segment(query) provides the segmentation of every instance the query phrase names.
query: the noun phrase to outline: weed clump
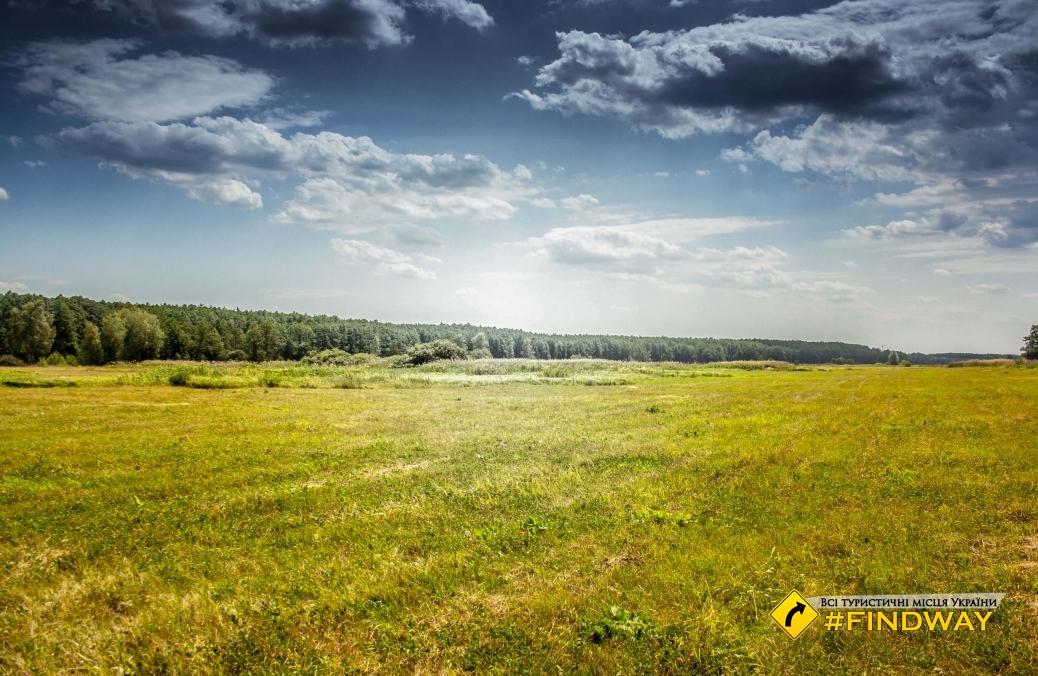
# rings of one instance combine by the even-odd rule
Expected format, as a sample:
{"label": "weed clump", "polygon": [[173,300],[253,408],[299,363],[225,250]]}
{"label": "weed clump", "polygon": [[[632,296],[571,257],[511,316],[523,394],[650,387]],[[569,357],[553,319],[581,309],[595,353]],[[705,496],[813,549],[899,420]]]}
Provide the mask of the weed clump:
{"label": "weed clump", "polygon": [[614,605],[603,611],[602,616],[594,618],[585,618],[582,622],[585,631],[596,644],[615,637],[620,637],[632,640],[637,640],[652,632],[653,628],[651,618],[644,614],[629,611]]}

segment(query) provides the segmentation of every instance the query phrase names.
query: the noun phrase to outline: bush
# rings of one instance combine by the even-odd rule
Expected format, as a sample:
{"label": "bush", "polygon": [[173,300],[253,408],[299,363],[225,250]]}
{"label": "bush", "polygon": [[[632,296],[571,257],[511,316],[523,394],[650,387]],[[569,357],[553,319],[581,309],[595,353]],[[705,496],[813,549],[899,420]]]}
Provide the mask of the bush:
{"label": "bush", "polygon": [[241,350],[230,350],[226,355],[226,360],[231,361],[240,361],[238,362],[248,361],[248,355],[245,351]]}
{"label": "bush", "polygon": [[12,367],[25,366],[25,362],[22,360],[12,355],[6,354],[4,355],[0,355],[0,367]]}
{"label": "bush", "polygon": [[173,386],[178,386],[182,387],[188,385],[189,377],[187,373],[182,371],[178,371],[169,376],[169,384]]}
{"label": "bush", "polygon": [[465,359],[465,352],[455,343],[449,340],[438,340],[428,343],[421,343],[413,346],[409,349],[405,358],[400,362],[404,365],[418,366],[440,360],[458,360]]}
{"label": "bush", "polygon": [[913,365],[911,361],[906,359],[902,359],[900,362],[901,367],[902,366],[909,367]]}
{"label": "bush", "polygon": [[366,354],[362,352],[355,354],[351,354],[345,350],[340,350],[336,348],[319,352],[311,352],[298,361],[304,363],[311,367],[351,367],[357,364],[377,358],[372,354]]}

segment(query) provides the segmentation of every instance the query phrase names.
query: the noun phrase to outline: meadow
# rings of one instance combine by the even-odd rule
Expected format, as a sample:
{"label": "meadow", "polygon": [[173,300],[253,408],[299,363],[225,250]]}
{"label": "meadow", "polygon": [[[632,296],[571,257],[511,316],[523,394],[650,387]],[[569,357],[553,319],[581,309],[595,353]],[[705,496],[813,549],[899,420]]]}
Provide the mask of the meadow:
{"label": "meadow", "polygon": [[[401,369],[375,359],[344,367],[147,363],[137,366],[0,368],[0,673],[245,674],[315,673],[842,674],[1038,674],[1038,369],[1008,362],[976,368],[903,367],[795,367],[780,363],[692,365],[573,361],[470,361]],[[1006,592],[1006,601],[982,632],[832,632],[818,623],[793,642],[767,616],[793,587],[806,595],[968,592]]]}

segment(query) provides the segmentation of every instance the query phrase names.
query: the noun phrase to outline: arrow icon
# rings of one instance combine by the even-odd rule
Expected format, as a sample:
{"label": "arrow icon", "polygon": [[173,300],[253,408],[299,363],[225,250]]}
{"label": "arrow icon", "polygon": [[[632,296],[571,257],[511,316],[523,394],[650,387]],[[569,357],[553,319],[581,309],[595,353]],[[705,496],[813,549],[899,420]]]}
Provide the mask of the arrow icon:
{"label": "arrow icon", "polygon": [[785,627],[791,627],[792,622],[793,618],[796,614],[803,614],[806,608],[804,604],[798,601],[794,607],[787,613],[785,620]]}
{"label": "arrow icon", "polygon": [[775,607],[769,615],[780,628],[792,639],[797,639],[821,614],[812,606],[808,600],[797,591],[793,590]]}

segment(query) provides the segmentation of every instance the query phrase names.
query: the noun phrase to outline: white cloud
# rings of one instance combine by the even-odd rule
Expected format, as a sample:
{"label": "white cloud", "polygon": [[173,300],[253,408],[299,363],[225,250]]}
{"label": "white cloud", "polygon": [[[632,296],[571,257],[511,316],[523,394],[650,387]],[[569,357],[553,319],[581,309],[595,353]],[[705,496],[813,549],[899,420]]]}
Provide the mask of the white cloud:
{"label": "white cloud", "polygon": [[733,162],[747,162],[755,159],[770,162],[788,172],[801,172],[808,170],[831,175],[848,175],[859,179],[894,181],[912,180],[918,177],[910,167],[919,160],[917,151],[901,139],[895,140],[888,126],[873,122],[842,122],[830,115],[822,115],[810,126],[800,129],[793,137],[773,136],[769,130],[760,131],[746,146],[722,151],[722,159]]}
{"label": "white cloud", "polygon": [[659,172],[655,172],[654,175],[655,177],[664,178],[668,178],[670,175],[670,173],[665,171],[661,171]]}
{"label": "white cloud", "polygon": [[324,110],[310,110],[299,107],[277,107],[267,110],[258,117],[257,121],[270,128],[278,131],[291,128],[305,128],[318,126],[322,124],[324,120],[332,115],[332,111]]}
{"label": "white cloud", "polygon": [[123,294],[119,293],[115,293],[108,295],[105,299],[112,302],[131,303],[133,302],[129,297]]}
{"label": "white cloud", "polygon": [[437,278],[435,273],[415,265],[411,256],[364,241],[333,238],[330,242],[333,250],[344,255],[346,261],[375,265],[376,274],[432,280]]}
{"label": "white cloud", "polygon": [[13,62],[22,72],[18,87],[24,92],[47,97],[51,100],[44,107],[47,111],[102,120],[115,120],[128,122],[151,121],[163,122],[202,115],[225,108],[253,106],[263,101],[274,84],[274,79],[262,71],[247,69],[233,60],[214,56],[187,56],[171,51],[158,55],[148,54],[128,59],[125,54],[141,47],[138,41],[102,39],[91,42],[52,41],[31,43],[20,52]]}
{"label": "white cloud", "polygon": [[1,201],[9,199],[9,195],[7,191],[1,187],[0,188],[0,201]]}
{"label": "white cloud", "polygon": [[539,208],[548,209],[554,209],[558,206],[554,200],[546,198],[535,198],[530,200],[531,205]]}
{"label": "white cloud", "polygon": [[23,140],[20,136],[13,135],[7,137],[9,144],[13,147],[18,147],[22,144]]}
{"label": "white cloud", "polygon": [[619,227],[635,232],[640,232],[676,242],[688,242],[714,235],[736,233],[751,228],[766,227],[780,223],[780,221],[765,221],[753,218],[741,217],[720,217],[716,218],[668,218],[647,220],[624,224]]}
{"label": "white cloud", "polygon": [[23,163],[31,169],[38,168],[46,166],[46,161],[33,161],[27,160]]}
{"label": "white cloud", "polygon": [[586,226],[554,228],[542,237],[529,238],[528,245],[536,252],[557,263],[575,265],[599,265],[627,267],[642,269],[649,267],[657,261],[687,257],[687,251],[662,239],[609,226],[592,227]]}
{"label": "white cloud", "polygon": [[924,296],[918,296],[918,299],[923,302],[930,303],[935,303],[939,302],[939,298],[932,296],[928,296],[922,295]]}
{"label": "white cloud", "polygon": [[706,177],[711,175],[711,171],[709,170],[696,170],[695,172],[696,176],[701,177]]}
{"label": "white cloud", "polygon": [[0,293],[5,293],[9,291],[20,294],[28,293],[28,288],[25,284],[18,282],[8,282],[0,281]]}
{"label": "white cloud", "polygon": [[428,12],[438,13],[445,19],[453,18],[471,27],[481,31],[493,25],[494,21],[482,5],[468,0],[415,0],[416,6]]}
{"label": "white cloud", "polygon": [[455,294],[464,298],[472,299],[482,297],[486,295],[486,293],[473,287],[461,287],[456,290]]}
{"label": "white cloud", "polygon": [[1007,294],[1011,291],[1008,287],[1002,284],[980,284],[967,287],[971,294],[985,294],[996,295]]}
{"label": "white cloud", "polygon": [[942,268],[936,268],[932,271],[934,276],[948,276],[952,273],[946,269]]}
{"label": "white cloud", "polygon": [[798,292],[817,296],[829,302],[836,303],[861,303],[866,295],[874,293],[870,287],[852,285],[836,280],[818,280],[811,282],[796,282],[791,287]]}
{"label": "white cloud", "polygon": [[575,197],[569,197],[561,199],[560,202],[561,206],[567,209],[574,210],[581,210],[599,204],[598,199],[588,194],[581,194]]}
{"label": "white cloud", "polygon": [[188,194],[191,198],[206,201],[221,203],[244,208],[262,208],[262,199],[260,195],[254,192],[246,185],[240,181],[224,178],[215,178],[211,180],[198,183],[193,183],[186,185]]}

